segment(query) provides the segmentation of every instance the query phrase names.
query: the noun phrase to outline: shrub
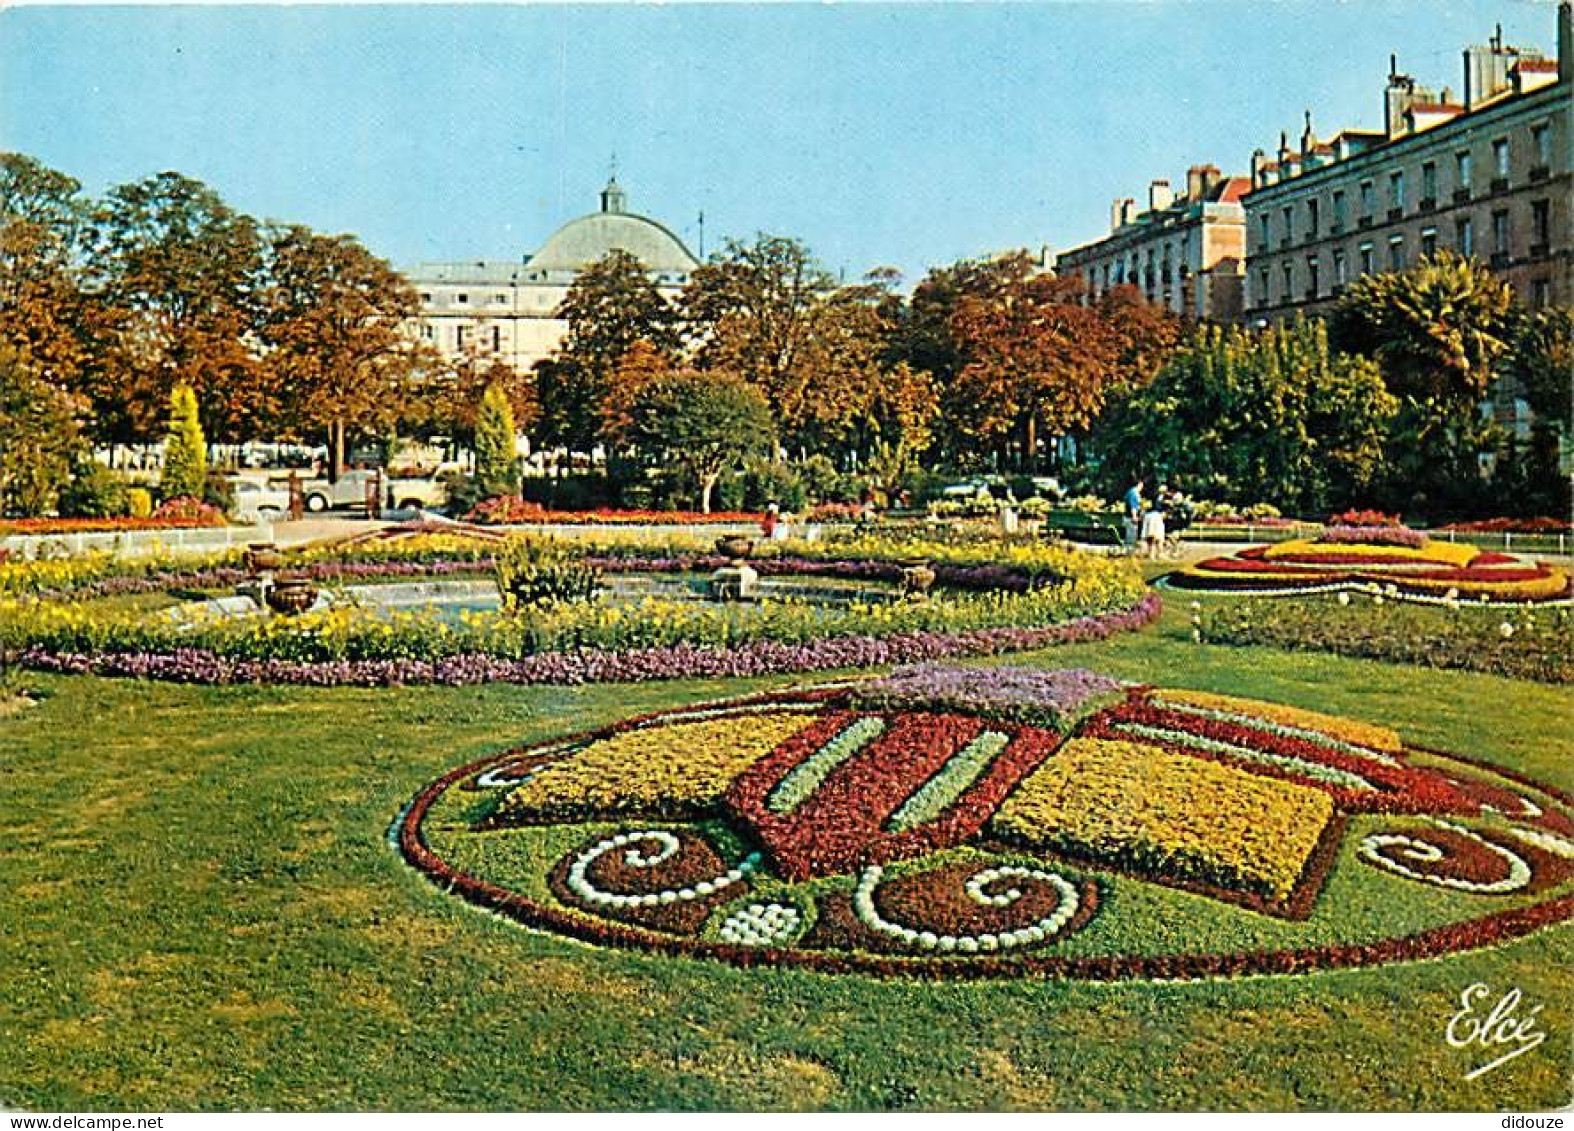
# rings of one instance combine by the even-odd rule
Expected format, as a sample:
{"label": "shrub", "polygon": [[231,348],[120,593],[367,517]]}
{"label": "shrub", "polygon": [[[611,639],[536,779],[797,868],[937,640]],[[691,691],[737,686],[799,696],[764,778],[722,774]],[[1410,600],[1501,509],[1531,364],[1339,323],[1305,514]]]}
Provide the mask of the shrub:
{"label": "shrub", "polygon": [[545,521],[548,513],[540,504],[529,502],[512,495],[503,495],[483,500],[465,514],[464,521],[486,525],[503,525]]}
{"label": "shrub", "polygon": [[496,383],[486,386],[477,414],[474,443],[476,458],[476,478],[482,494],[489,497],[517,493],[519,485],[519,467],[516,452],[515,422],[511,405],[502,386]]}
{"label": "shrub", "polygon": [[784,512],[797,512],[803,509],[807,500],[807,492],[803,481],[794,468],[786,462],[751,458],[745,462],[742,477],[742,492],[741,505],[728,507],[724,509],[753,511],[762,510],[774,503]]}
{"label": "shrub", "polygon": [[450,513],[466,513],[474,509],[484,498],[481,487],[476,478],[461,471],[453,470],[442,473],[439,478],[439,482],[446,492],[447,506]]}
{"label": "shrub", "polygon": [[856,494],[845,476],[840,473],[830,459],[822,454],[816,454],[791,464],[808,500],[814,502],[853,502]]}
{"label": "shrub", "polygon": [[60,494],[58,506],[62,517],[81,518],[104,518],[126,516],[130,510],[127,488],[120,477],[108,467],[95,462],[88,462],[79,465],[74,471],[71,481]]}
{"label": "shrub", "polygon": [[188,496],[182,496],[165,500],[150,517],[156,520],[172,520],[203,525],[220,526],[225,525],[224,515],[220,510],[199,499]]}
{"label": "shrub", "polygon": [[211,471],[205,476],[201,498],[205,503],[226,515],[234,513],[237,501],[235,485],[220,471]]}
{"label": "shrub", "polygon": [[131,487],[126,489],[127,510],[131,518],[147,518],[151,516],[153,508],[151,491],[142,487]]}
{"label": "shrub", "polygon": [[204,497],[207,474],[206,446],[198,415],[198,402],[191,386],[182,384],[175,387],[170,396],[170,412],[164,457],[164,465],[160,486],[166,500],[185,497],[200,498]]}
{"label": "shrub", "polygon": [[496,556],[496,578],[500,594],[506,606],[513,609],[586,602],[593,600],[601,588],[602,570],[588,564],[582,557],[555,540],[542,538],[521,538],[509,542]]}

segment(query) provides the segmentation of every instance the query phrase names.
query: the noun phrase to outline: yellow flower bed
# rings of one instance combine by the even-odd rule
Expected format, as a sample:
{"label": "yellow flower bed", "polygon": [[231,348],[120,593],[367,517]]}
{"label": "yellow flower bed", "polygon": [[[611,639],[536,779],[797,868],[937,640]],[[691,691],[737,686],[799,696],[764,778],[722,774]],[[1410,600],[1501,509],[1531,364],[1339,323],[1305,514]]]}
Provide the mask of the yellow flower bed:
{"label": "yellow flower bed", "polygon": [[1264,552],[1265,559],[1272,561],[1288,556],[1306,554],[1323,554],[1344,557],[1402,559],[1420,564],[1429,563],[1459,567],[1466,566],[1482,552],[1471,544],[1430,541],[1420,548],[1400,546],[1357,543],[1330,543],[1307,539],[1293,539],[1269,546]]}
{"label": "yellow flower bed", "polygon": [[689,808],[715,803],[736,777],[787,739],[813,724],[819,716],[809,713],[774,712],[637,729],[594,742],[570,758],[550,765],[514,790],[503,803],[498,816],[581,809],[596,811],[648,808]]}
{"label": "yellow flower bed", "polygon": [[1315,711],[1231,696],[1183,689],[1162,689],[1155,694],[1164,701],[1210,710],[1224,711],[1256,717],[1272,723],[1314,731],[1348,743],[1392,753],[1402,752],[1403,745],[1399,735],[1392,729]]}
{"label": "yellow flower bed", "polygon": [[1047,849],[1059,848],[1117,863],[1134,864],[1161,876],[1200,879],[1281,899],[1292,892],[1334,811],[1332,799],[1322,790],[1261,776],[1141,743],[1081,738],[1069,742],[1018,787],[992,819],[992,828],[1016,842]]}
{"label": "yellow flower bed", "polygon": [[1443,593],[1450,589],[1457,589],[1462,599],[1485,594],[1512,600],[1542,600],[1560,596],[1568,586],[1568,575],[1560,569],[1549,568],[1546,576],[1529,580],[1498,581],[1478,579],[1466,581],[1439,579],[1405,578],[1405,585]]}

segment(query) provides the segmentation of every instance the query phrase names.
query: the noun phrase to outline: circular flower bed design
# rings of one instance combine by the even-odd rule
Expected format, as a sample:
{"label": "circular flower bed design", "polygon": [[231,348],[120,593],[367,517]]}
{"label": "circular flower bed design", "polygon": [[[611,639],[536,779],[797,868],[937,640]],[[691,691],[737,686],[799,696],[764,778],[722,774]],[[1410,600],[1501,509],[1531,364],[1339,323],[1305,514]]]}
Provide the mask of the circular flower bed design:
{"label": "circular flower bed design", "polygon": [[443,888],[531,925],[590,941],[735,962],[938,977],[1040,975],[1098,979],[1211,977],[1397,962],[1479,947],[1524,935],[1574,915],[1574,799],[1551,787],[1458,756],[1409,747],[1391,729],[1300,709],[1186,690],[1124,685],[1097,673],[921,664],[875,679],[666,711],[453,769],[419,793],[395,825],[402,854]]}
{"label": "circular flower bed design", "polygon": [[1182,588],[1210,591],[1250,591],[1258,595],[1295,594],[1366,587],[1405,599],[1451,603],[1463,600],[1516,603],[1545,602],[1570,597],[1570,576],[1560,568],[1507,554],[1485,551],[1466,543],[1441,542],[1401,526],[1333,526],[1327,527],[1317,538],[1301,538],[1243,549],[1234,554],[1207,559],[1170,574],[1167,583]]}

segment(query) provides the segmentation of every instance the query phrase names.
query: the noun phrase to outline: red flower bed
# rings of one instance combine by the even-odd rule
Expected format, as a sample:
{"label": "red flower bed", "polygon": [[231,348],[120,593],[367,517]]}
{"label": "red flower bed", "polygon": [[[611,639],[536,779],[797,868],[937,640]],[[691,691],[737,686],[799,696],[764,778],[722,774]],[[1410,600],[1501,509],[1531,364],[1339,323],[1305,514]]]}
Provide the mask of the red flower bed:
{"label": "red flower bed", "polygon": [[990,729],[1012,736],[1009,744],[959,798],[934,819],[904,832],[886,832],[885,824],[895,811],[985,728],[983,721],[969,716],[910,712],[894,716],[887,730],[835,767],[811,793],[785,813],[771,810],[771,797],[787,776],[860,717],[852,712],[834,712],[784,743],[738,778],[727,794],[724,805],[762,841],[779,873],[793,879],[843,872],[860,863],[885,862],[957,844],[976,833],[1012,788],[1060,745],[1060,735],[1037,728],[990,724]]}
{"label": "red flower bed", "polygon": [[1328,525],[1333,526],[1368,527],[1400,527],[1404,524],[1399,516],[1367,509],[1353,509],[1331,516],[1328,520]]}
{"label": "red flower bed", "polygon": [[160,512],[148,517],[68,518],[29,518],[0,520],[0,536],[15,535],[61,535],[65,534],[220,527],[226,524],[222,513],[204,504],[198,504],[205,507],[205,512],[186,515]]}

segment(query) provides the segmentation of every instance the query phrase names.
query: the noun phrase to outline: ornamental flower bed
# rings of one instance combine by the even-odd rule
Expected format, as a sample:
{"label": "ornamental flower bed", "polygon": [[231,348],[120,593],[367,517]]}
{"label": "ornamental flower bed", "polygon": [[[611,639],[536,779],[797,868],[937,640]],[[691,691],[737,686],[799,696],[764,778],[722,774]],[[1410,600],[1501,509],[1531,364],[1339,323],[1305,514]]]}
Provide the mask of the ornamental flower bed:
{"label": "ornamental flower bed", "polygon": [[60,518],[33,518],[0,520],[0,537],[16,535],[65,535],[83,533],[123,532],[170,529],[192,529],[225,526],[224,514],[205,504],[197,504],[207,509],[198,513],[164,512],[164,508],[149,517]]}
{"label": "ornamental flower bed", "polygon": [[698,525],[737,524],[758,525],[764,516],[757,512],[712,512],[599,509],[587,511],[566,511],[552,510],[524,500],[510,497],[499,497],[484,501],[465,516],[466,522],[490,525],[531,524],[636,526],[667,525],[693,526]]}
{"label": "ornamental flower bed", "polygon": [[1482,600],[1513,604],[1566,600],[1571,594],[1570,576],[1562,568],[1503,553],[1487,552],[1467,543],[1438,542],[1398,525],[1333,526],[1317,539],[1293,539],[1272,545],[1245,548],[1233,554],[1206,559],[1168,575],[1165,583],[1184,589],[1220,592],[1247,591],[1280,596],[1322,591],[1371,588],[1391,596],[1426,601]]}
{"label": "ornamental flower bed", "polygon": [[[558,603],[446,618],[431,610],[382,612],[355,607],[346,594],[331,607],[288,618],[194,614],[167,615],[100,603],[95,598],[126,593],[231,590],[247,577],[234,554],[182,569],[105,561],[0,566],[0,645],[33,667],[204,682],[378,683],[512,681],[532,683],[754,674],[908,662],[947,656],[991,654],[1098,636],[1147,624],[1160,608],[1130,563],[1049,547],[986,543],[953,545],[860,538],[844,544],[786,543],[758,564],[762,572],[808,572],[850,578],[895,577],[917,550],[934,563],[946,591],[934,599],[814,606],[791,600],[745,605],[646,597],[635,603]],[[500,552],[498,543],[460,533],[405,530],[399,537],[366,539],[286,555],[284,570],[312,582],[343,583],[390,577],[484,576]],[[627,571],[714,570],[723,559],[698,552],[699,541],[604,537],[563,543],[590,568]]]}
{"label": "ornamental flower bed", "polygon": [[1348,596],[1343,604],[1333,595],[1267,601],[1247,600],[1212,609],[1201,615],[1199,636],[1210,643],[1326,652],[1436,668],[1462,669],[1551,683],[1574,683],[1574,619],[1566,606],[1550,609],[1485,607],[1459,604],[1429,606],[1375,601],[1371,595]]}
{"label": "ornamental flower bed", "polygon": [[[405,857],[443,889],[537,927],[593,942],[741,963],[932,977],[1031,975],[1107,979],[1283,974],[1426,958],[1518,937],[1574,916],[1574,797],[1455,756],[1412,748],[1389,728],[1296,708],[1174,689],[1126,687],[1066,733],[958,705],[877,703],[868,681],[677,709],[497,755],[447,773],[419,793],[400,819],[397,838]],[[1096,673],[1002,670],[1000,685],[1024,689],[1024,713],[1037,709],[1043,686],[1087,686]],[[969,687],[980,671],[924,667],[923,679]]]}
{"label": "ornamental flower bed", "polygon": [[1463,533],[1509,533],[1554,535],[1574,533],[1574,525],[1564,519],[1543,516],[1532,518],[1510,518],[1506,517],[1452,524],[1442,527],[1444,531]]}

